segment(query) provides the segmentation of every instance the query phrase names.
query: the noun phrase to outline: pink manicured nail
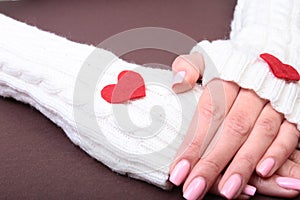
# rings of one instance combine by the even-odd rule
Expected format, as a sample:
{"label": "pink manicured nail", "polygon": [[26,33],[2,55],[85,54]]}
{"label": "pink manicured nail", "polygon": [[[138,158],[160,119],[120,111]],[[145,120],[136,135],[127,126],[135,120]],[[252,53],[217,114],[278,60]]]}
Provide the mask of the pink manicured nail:
{"label": "pink manicured nail", "polygon": [[179,185],[183,182],[186,177],[187,176],[190,169],[190,163],[186,160],[181,160],[181,161],[177,163],[170,176],[169,180],[174,184],[178,186]]}
{"label": "pink manicured nail", "polygon": [[195,200],[200,197],[205,189],[206,185],[205,179],[201,177],[198,177],[194,179],[193,180],[189,185],[185,191],[183,195],[184,198],[188,200]]}
{"label": "pink manicured nail", "polygon": [[300,191],[300,180],[298,179],[286,177],[279,177],[275,179],[277,180],[276,181],[279,186],[283,188],[292,190],[296,190]]}
{"label": "pink manicured nail", "polygon": [[256,192],[256,187],[250,185],[246,185],[242,192],[243,194],[251,196],[255,196],[254,195]]}
{"label": "pink manicured nail", "polygon": [[186,73],[185,71],[181,71],[177,72],[173,77],[172,84],[174,87],[175,84],[182,83],[184,80]]}
{"label": "pink manicured nail", "polygon": [[231,176],[224,185],[220,193],[228,199],[232,199],[236,194],[238,192],[240,188],[242,183],[242,179],[240,175],[236,174],[235,174]]}
{"label": "pink manicured nail", "polygon": [[266,159],[258,166],[257,171],[261,176],[267,176],[270,172],[274,166],[275,164],[275,160],[272,158],[268,158]]}

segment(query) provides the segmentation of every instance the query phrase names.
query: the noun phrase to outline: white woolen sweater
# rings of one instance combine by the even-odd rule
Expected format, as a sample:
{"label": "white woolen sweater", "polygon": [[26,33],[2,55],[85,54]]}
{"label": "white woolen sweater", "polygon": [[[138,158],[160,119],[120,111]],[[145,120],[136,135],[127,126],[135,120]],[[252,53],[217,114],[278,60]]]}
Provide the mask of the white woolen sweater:
{"label": "white woolen sweater", "polygon": [[[170,86],[172,73],[166,70],[150,69],[123,61],[117,58],[110,52],[92,46],[76,43],[17,21],[0,14],[0,95],[13,98],[32,105],[64,130],[73,143],[79,146],[90,155],[108,166],[113,170],[148,182],[168,190],[171,186],[167,180],[170,165],[183,138],[187,127],[178,127],[182,124],[188,124],[192,112],[183,112],[180,103],[185,99],[193,97],[197,98],[201,93],[201,88],[197,85],[192,91],[176,96],[164,86]],[[273,23],[257,24],[255,10],[259,7],[262,11],[269,10],[261,16],[263,20],[273,13],[268,6],[279,9],[279,17],[287,12],[289,16],[289,26],[293,36],[293,40],[297,40],[296,33],[299,29],[291,23],[299,19],[299,14],[294,6],[289,3],[282,5],[279,0],[271,4],[270,1],[254,1],[257,3],[252,5],[252,0],[240,0],[236,9],[234,19],[232,23],[233,28],[230,40],[210,42],[206,41],[201,42],[193,50],[200,50],[205,49],[217,68],[221,78],[235,81],[243,87],[254,89],[261,97],[270,99],[274,107],[285,114],[288,120],[297,123],[299,129],[299,83],[288,84],[281,80],[274,78],[264,62],[257,59],[258,50],[261,45],[267,50],[293,66],[299,66],[299,59],[289,50],[289,56],[285,57],[275,53],[288,46],[299,45],[299,40],[291,43],[284,43],[273,51],[265,42],[269,37],[275,39],[272,31],[267,31],[265,26],[276,27]],[[121,128],[112,106],[99,97],[100,91],[105,85],[115,83],[119,72],[130,69],[138,71],[142,76],[146,77],[152,73],[163,86],[152,84],[146,84],[147,92],[146,98],[120,105],[120,109],[127,109],[130,121],[138,126],[146,127],[153,121],[162,122],[164,125],[156,136],[140,140],[131,134],[137,130],[128,130]],[[73,99],[75,87],[78,82],[77,76],[83,66],[97,64],[92,54],[97,54],[100,59],[113,58],[107,71],[101,74],[102,78],[96,83],[94,99],[94,111],[84,109],[86,105],[84,100]],[[86,127],[79,130],[78,120],[74,119],[74,111],[81,108],[87,112],[82,118],[88,118],[94,114],[102,133],[99,135],[99,129],[92,127]],[[164,110],[166,118],[154,114],[151,119],[151,108],[155,105],[160,105]],[[249,35],[244,32],[262,29],[257,34],[258,40],[253,32]],[[298,18],[291,17],[290,12],[297,13]],[[81,80],[83,85],[90,84]],[[295,109],[290,108],[290,101]],[[272,88],[280,88],[273,92]],[[160,150],[167,146],[166,151]],[[254,81],[254,77],[261,77]],[[283,38],[277,38],[279,42]],[[247,40],[251,38],[256,41]],[[263,70],[259,69],[261,65]]]}
{"label": "white woolen sweater", "polygon": [[293,66],[300,73],[300,0],[238,0],[234,15],[234,19],[231,25],[232,29],[228,40],[218,40],[210,42],[206,40],[200,42],[191,51],[204,51],[206,63],[211,63],[206,68],[212,67],[216,70],[206,70],[203,79],[204,85],[214,78],[220,78],[224,80],[236,82],[241,87],[254,90],[261,98],[269,100],[274,108],[279,112],[284,114],[285,118],[289,121],[297,125],[298,130],[300,130],[300,81],[290,83],[277,78],[273,75],[266,62],[259,58],[260,53],[269,53],[279,58],[282,62]]}

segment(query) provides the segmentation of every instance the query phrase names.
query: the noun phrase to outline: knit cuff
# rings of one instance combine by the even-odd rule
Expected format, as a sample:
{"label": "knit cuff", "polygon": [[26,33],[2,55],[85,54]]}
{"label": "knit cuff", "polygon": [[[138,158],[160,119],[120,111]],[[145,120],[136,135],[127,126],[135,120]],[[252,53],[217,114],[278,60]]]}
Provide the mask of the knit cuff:
{"label": "knit cuff", "polygon": [[204,40],[194,47],[191,52],[198,51],[204,55],[205,63],[205,70],[203,76],[203,84],[205,85],[214,78],[219,78],[228,81],[232,81],[236,83],[241,87],[246,89],[250,89],[256,92],[260,98],[269,100],[274,109],[283,114],[288,121],[297,125],[298,130],[300,130],[300,82],[288,82],[284,80],[276,78],[270,70],[268,64],[256,55],[244,52],[238,49],[234,48],[230,40],[219,40],[211,42]]}

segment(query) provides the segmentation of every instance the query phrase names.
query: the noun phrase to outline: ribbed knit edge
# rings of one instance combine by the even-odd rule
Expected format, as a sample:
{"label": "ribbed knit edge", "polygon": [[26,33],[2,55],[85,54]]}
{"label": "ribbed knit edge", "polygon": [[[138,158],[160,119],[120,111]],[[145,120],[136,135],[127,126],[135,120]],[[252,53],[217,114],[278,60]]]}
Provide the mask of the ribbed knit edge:
{"label": "ribbed knit edge", "polygon": [[256,92],[260,98],[269,100],[273,108],[277,111],[283,114],[288,121],[297,125],[297,128],[300,132],[300,82],[289,82],[277,78],[273,75],[265,61],[253,55],[245,53],[234,48],[230,41],[231,40],[218,40],[211,42],[204,40],[199,43],[190,51],[192,52],[196,51],[204,54],[205,63],[209,63],[209,65],[206,64],[205,68],[212,68],[215,70],[209,69],[210,73],[204,72],[203,79],[203,84],[205,85],[214,78],[219,78],[228,81],[233,81],[241,87],[246,89],[250,89]]}
{"label": "ribbed knit edge", "polygon": [[287,82],[274,76],[265,62],[258,57],[262,53],[269,53],[279,58],[282,62],[290,65],[300,72],[300,61],[299,57],[300,53],[300,1],[296,0],[283,1],[281,0],[238,0],[234,13],[234,18],[231,24],[230,40],[202,41],[191,50],[203,52],[207,66],[204,72],[204,84],[214,78],[219,78],[228,81],[233,81],[243,88],[254,90],[261,98],[269,100],[274,109],[283,114],[288,121],[297,125],[297,129],[300,130],[299,122],[300,118],[299,82]]}

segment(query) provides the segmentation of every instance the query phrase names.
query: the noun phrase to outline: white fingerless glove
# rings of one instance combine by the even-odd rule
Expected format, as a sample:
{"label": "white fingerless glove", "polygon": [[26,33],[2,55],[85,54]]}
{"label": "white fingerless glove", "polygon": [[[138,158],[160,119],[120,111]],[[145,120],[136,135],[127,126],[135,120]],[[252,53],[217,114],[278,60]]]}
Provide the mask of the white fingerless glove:
{"label": "white fingerless glove", "polygon": [[[168,190],[171,186],[168,181],[169,168],[187,130],[189,122],[193,114],[192,110],[185,109],[183,106],[194,100],[195,106],[201,91],[197,85],[192,91],[176,96],[171,89],[172,72],[167,70],[147,68],[134,64],[128,63],[118,58],[110,52],[88,45],[76,43],[17,21],[0,14],[0,95],[6,97],[12,97],[22,102],[30,104],[63,129],[72,142],[80,147],[94,158],[102,162],[116,172],[149,182]],[[109,84],[117,83],[118,74],[124,70],[132,70],[137,72],[144,78],[146,87],[146,97],[121,104],[110,104],[101,97],[100,92],[103,87]]]}
{"label": "white fingerless glove", "polygon": [[218,40],[210,42],[206,40],[202,41],[191,50],[204,53],[206,68],[204,73],[203,82],[205,84],[214,78],[220,78],[224,80],[235,82],[243,88],[254,90],[261,98],[269,100],[274,109],[283,114],[288,121],[296,124],[299,131],[300,129],[300,82],[288,82],[284,80],[276,78],[271,71],[267,63],[258,56],[262,53],[269,53],[279,58],[282,62],[290,65],[300,72],[300,1],[296,0],[239,0],[234,13],[234,19],[231,25],[232,29],[229,40]]}

